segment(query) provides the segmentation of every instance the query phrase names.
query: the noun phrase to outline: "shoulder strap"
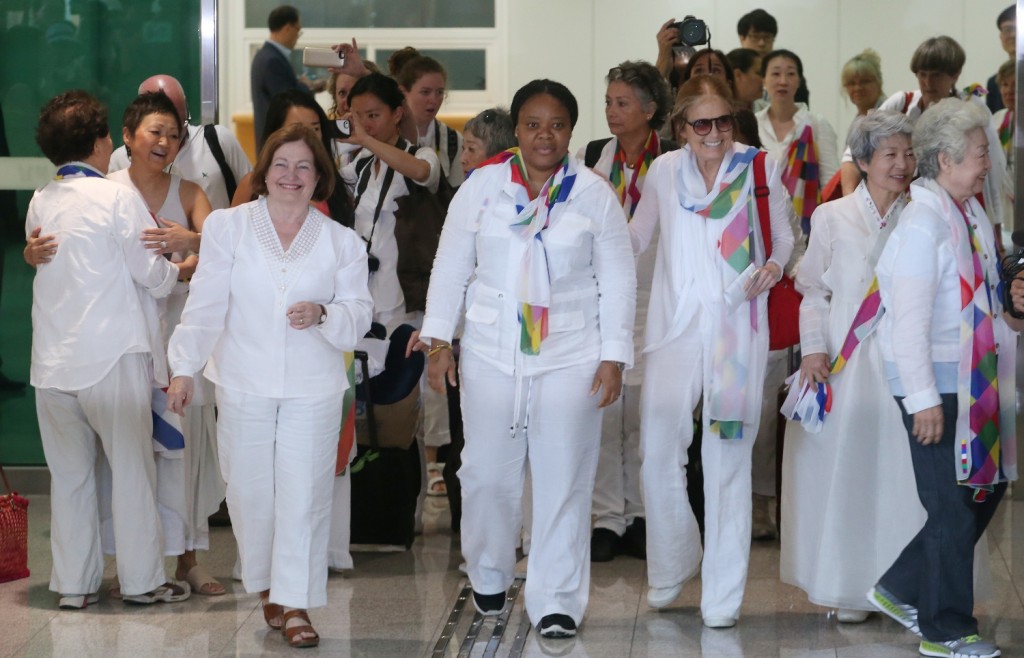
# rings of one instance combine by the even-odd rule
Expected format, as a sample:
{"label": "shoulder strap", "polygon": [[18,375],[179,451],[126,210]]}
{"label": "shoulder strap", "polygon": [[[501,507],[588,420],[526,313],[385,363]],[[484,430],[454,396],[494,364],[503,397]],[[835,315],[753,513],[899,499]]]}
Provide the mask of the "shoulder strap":
{"label": "shoulder strap", "polygon": [[454,162],[456,157],[456,153],[458,149],[458,135],[455,130],[446,125],[447,143],[447,149],[450,167],[455,167]]}
{"label": "shoulder strap", "polygon": [[585,166],[592,168],[596,165],[606,144],[610,142],[612,138],[606,138],[604,139],[591,141],[587,145],[585,153],[584,162]]}
{"label": "shoulder strap", "polygon": [[770,258],[772,249],[771,220],[768,201],[770,191],[766,184],[765,151],[761,150],[755,156],[752,164],[754,175],[754,193],[762,236],[764,242],[765,256],[766,261]]}
{"label": "shoulder strap", "polygon": [[[374,212],[370,235],[366,241],[367,254],[372,246],[372,240],[383,204],[394,177],[394,169],[389,166],[381,186]],[[376,156],[371,156],[358,161],[355,166],[359,179],[357,184],[356,195],[353,205],[353,214],[358,206],[362,196],[367,187],[372,170],[370,166]]]}
{"label": "shoulder strap", "polygon": [[216,131],[216,126],[213,124],[207,124],[203,126],[204,135],[204,139],[208,146],[221,171],[225,184],[229,205],[233,198],[237,187],[237,183],[232,170],[228,165]]}

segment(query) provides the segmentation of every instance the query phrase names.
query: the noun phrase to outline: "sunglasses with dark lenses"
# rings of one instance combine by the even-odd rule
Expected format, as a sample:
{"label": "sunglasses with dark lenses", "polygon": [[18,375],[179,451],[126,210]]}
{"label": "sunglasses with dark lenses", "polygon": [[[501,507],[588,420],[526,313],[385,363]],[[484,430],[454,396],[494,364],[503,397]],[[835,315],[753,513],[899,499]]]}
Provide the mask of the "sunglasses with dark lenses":
{"label": "sunglasses with dark lenses", "polygon": [[731,115],[723,115],[718,117],[709,119],[699,119],[693,122],[684,121],[693,128],[694,132],[699,136],[704,136],[710,133],[713,123],[719,132],[727,132],[731,131],[734,125],[734,117]]}

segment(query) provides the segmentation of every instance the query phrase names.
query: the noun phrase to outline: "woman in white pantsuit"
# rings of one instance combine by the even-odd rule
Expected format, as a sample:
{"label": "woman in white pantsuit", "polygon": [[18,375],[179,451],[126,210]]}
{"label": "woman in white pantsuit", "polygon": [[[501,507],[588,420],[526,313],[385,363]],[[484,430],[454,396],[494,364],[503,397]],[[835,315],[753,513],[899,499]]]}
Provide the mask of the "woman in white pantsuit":
{"label": "woman in white pantsuit", "polygon": [[205,223],[199,266],[179,325],[171,339],[168,358],[174,375],[168,394],[169,407],[179,414],[192,396],[194,374],[208,361],[206,376],[217,385],[219,452],[246,590],[262,592],[265,619],[271,628],[282,629],[291,647],[314,646],[319,642],[305,609],[325,605],[330,505],[344,390],[347,386],[343,356],[369,328],[372,304],[367,287],[367,253],[359,237],[308,205],[328,197],[334,184],[333,163],[318,136],[304,126],[287,126],[268,138],[252,176],[259,199],[236,208],[212,213]]}
{"label": "woman in white pantsuit", "polygon": [[579,114],[575,98],[562,84],[537,79],[517,91],[510,110],[520,145],[476,169],[452,201],[432,273],[421,339],[431,345],[428,355],[430,385],[443,391],[445,373],[455,385],[450,345],[464,303],[465,329],[461,342],[461,396],[466,439],[459,476],[463,490],[462,545],[478,611],[496,615],[505,607],[505,592],[514,580],[516,538],[521,526],[524,472],[529,458],[534,500],[531,547],[525,595],[527,613],[544,638],[573,637],[586,609],[589,585],[589,548],[591,497],[597,464],[602,410],[621,394],[621,369],[631,363],[635,296],[635,271],[622,207],[606,182],[567,154],[572,128]]}
{"label": "woman in white pantsuit", "polygon": [[779,279],[792,251],[793,237],[789,224],[791,208],[774,161],[763,162],[771,216],[772,254],[767,263],[755,202],[756,149],[732,142],[734,102],[727,84],[711,76],[695,76],[681,87],[674,120],[686,137],[687,147],[656,159],[649,171],[642,198],[629,228],[637,254],[645,251],[657,226],[660,230],[645,344],[645,373],[641,407],[642,478],[647,515],[648,604],[659,609],[676,600],[684,582],[701,570],[701,536],[687,499],[684,467],[693,432],[693,410],[703,398],[704,434],[702,452],[705,482],[705,528],[701,610],[706,627],[731,627],[739,616],[749,557],[751,498],[751,451],[759,420],[761,394],[768,343],[766,293]]}

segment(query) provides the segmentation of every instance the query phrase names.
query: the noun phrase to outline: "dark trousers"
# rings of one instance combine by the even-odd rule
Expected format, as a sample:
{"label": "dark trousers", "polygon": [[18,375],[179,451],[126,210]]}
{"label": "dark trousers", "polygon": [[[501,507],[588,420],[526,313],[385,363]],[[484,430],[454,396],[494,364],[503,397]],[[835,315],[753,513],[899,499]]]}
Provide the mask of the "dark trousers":
{"label": "dark trousers", "polygon": [[958,408],[956,394],[942,394],[941,398],[944,417],[943,435],[939,443],[922,446],[912,434],[913,417],[905,412],[901,396],[897,398],[909,436],[911,453],[919,497],[927,513],[925,525],[880,580],[880,584],[902,602],[918,607],[920,628],[924,638],[938,643],[978,633],[978,626],[973,614],[974,599],[973,574],[975,545],[990,521],[1006,489],[1006,483],[1001,483],[980,503],[973,500],[974,489],[958,484],[956,478],[955,430]]}

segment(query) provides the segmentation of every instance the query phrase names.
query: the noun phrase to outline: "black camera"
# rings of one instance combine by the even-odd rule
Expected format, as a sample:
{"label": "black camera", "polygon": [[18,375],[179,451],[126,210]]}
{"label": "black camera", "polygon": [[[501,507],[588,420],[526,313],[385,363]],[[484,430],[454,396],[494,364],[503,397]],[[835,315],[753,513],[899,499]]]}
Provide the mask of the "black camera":
{"label": "black camera", "polygon": [[378,258],[372,255],[368,254],[368,269],[371,274],[379,270],[380,262]]}
{"label": "black camera", "polygon": [[679,39],[675,46],[678,47],[688,47],[692,48],[696,46],[708,44],[710,37],[710,33],[705,22],[691,15],[686,15],[682,21],[674,23],[673,26],[678,32]]}

